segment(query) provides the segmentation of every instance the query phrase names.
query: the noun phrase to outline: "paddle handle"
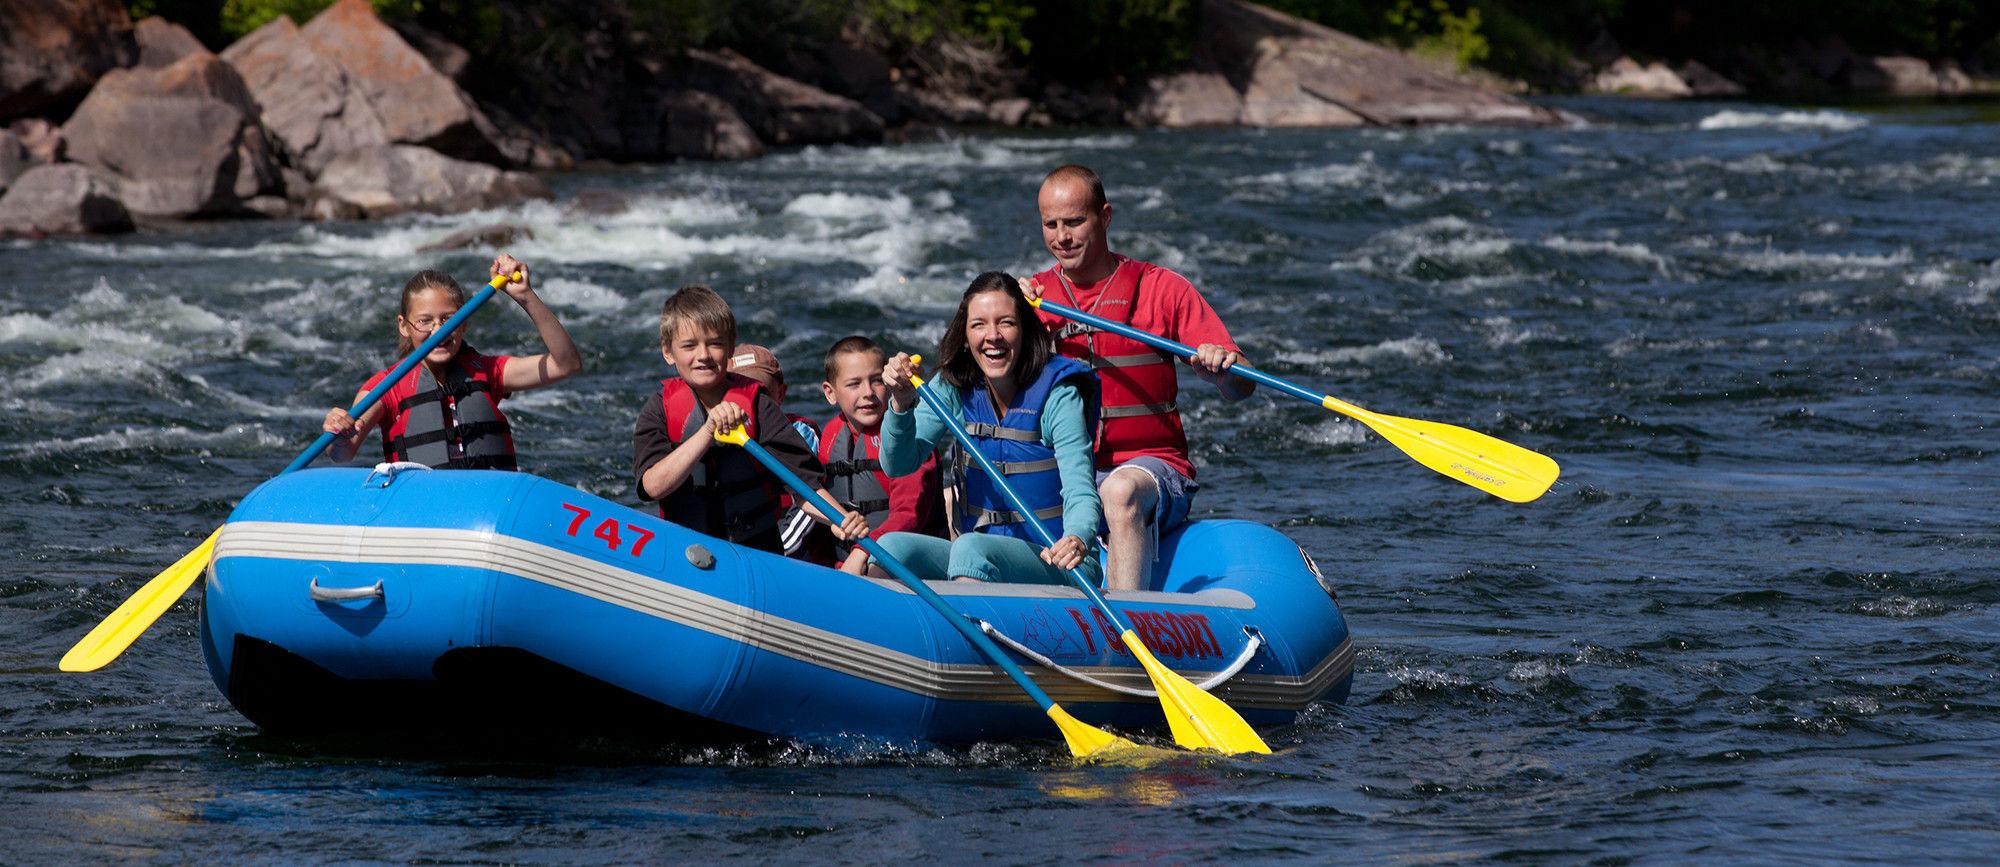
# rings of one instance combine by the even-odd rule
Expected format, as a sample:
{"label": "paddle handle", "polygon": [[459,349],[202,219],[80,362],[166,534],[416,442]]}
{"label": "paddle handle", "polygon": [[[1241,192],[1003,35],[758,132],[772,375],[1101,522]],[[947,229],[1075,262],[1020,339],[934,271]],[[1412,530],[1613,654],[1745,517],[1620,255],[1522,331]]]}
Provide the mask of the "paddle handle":
{"label": "paddle handle", "polygon": [[[513,275],[502,275],[495,277],[462,306],[386,375],[349,410],[349,415],[358,419],[378,402],[385,393],[397,383],[427,355],[455,331]],[[277,475],[283,475],[307,466],[332,444],[337,435],[323,431],[306,449]]]}
{"label": "paddle handle", "polygon": [[[920,399],[934,411],[962,445],[962,451],[974,459],[996,489],[1000,491],[1015,512],[1021,516],[1045,547],[1053,547],[1057,541],[1039,521],[1033,518],[1034,513],[986,455],[980,451],[955,415],[944,408],[939,398],[930,390],[931,385],[920,377],[912,376]],[[1079,569],[1071,568],[1062,571],[1098,608],[1109,616],[1121,634],[1133,630],[1122,614],[1110,606],[1094,585]]]}
{"label": "paddle handle", "polygon": [[[1126,324],[1092,314],[1045,299],[1030,302],[1038,308],[1080,323],[1141,342],[1186,361],[1197,354],[1195,349],[1185,344],[1149,333]],[[1228,368],[1225,372],[1280,391],[1330,410],[1341,412],[1349,411],[1366,412],[1358,407],[1335,398],[1303,387],[1240,362]]]}
{"label": "paddle handle", "polygon": [[[1040,688],[983,632],[973,627],[968,620],[872,538],[864,536],[856,542],[888,571],[936,610],[972,644],[997,665],[1046,712],[1053,706],[1053,700]],[[765,467],[796,495],[826,516],[833,516],[841,513],[754,440],[748,438],[744,429],[740,426],[733,431],[715,435],[718,441],[740,446]]]}

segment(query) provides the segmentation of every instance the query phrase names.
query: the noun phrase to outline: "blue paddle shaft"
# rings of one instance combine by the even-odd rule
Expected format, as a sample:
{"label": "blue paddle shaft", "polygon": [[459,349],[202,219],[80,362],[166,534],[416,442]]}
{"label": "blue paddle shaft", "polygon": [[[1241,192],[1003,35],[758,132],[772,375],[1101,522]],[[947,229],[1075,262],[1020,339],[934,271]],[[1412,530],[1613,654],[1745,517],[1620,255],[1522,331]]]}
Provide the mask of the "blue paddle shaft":
{"label": "blue paddle shaft", "polygon": [[[490,283],[478,292],[422,342],[349,410],[349,415],[357,420],[378,402],[382,396],[466,321],[479,307],[495,294],[497,287]],[[314,442],[277,475],[283,475],[306,467],[333,443],[336,434],[323,432]]]}
{"label": "blue paddle shaft", "polygon": [[[970,642],[996,664],[1045,711],[1054,705],[1053,700],[1042,690],[987,636],[909,570],[902,562],[891,555],[873,539],[864,536],[856,542],[899,580],[933,607]],[[741,445],[751,456],[761,463],[799,497],[828,517],[841,514],[755,440],[747,439]]]}
{"label": "blue paddle shaft", "polygon": [[[1071,320],[1138,341],[1175,356],[1185,361],[1197,355],[1195,349],[1179,342],[1161,337],[1125,324],[1094,315],[1043,298],[1038,304],[1039,308]],[[1238,363],[1228,368],[1225,372],[1287,393],[1316,405],[1322,404],[1328,397],[1257,369]]]}
{"label": "blue paddle shaft", "polygon": [[[1057,541],[1040,522],[1033,517],[1035,511],[1028,506],[986,455],[979,450],[954,414],[946,411],[935,394],[930,391],[931,385],[927,380],[919,384],[917,390],[921,399],[936,413],[962,445],[962,451],[972,456],[996,489],[1002,493],[1008,502],[1046,547],[1053,547]],[[1110,606],[1090,580],[1076,568],[1063,570],[1073,583],[1087,595],[1098,609],[1109,616],[1121,633],[1132,631],[1131,627],[1122,614]]]}

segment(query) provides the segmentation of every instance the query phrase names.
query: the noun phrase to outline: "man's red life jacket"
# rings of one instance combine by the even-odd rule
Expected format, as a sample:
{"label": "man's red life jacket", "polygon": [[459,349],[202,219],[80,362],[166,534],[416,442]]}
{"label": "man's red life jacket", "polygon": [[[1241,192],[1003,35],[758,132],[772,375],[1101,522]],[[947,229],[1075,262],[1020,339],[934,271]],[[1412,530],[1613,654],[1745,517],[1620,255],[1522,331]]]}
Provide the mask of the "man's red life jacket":
{"label": "man's red life jacket", "polygon": [[[1100,377],[1101,413],[1093,444],[1097,469],[1108,469],[1138,456],[1155,456],[1192,478],[1186,435],[1176,403],[1178,387],[1175,359],[1141,342],[1070,321],[1047,311],[1037,313],[1055,338],[1059,353],[1086,362]],[[1117,255],[1117,267],[1094,299],[1085,304],[1058,265],[1033,277],[1047,298],[1114,321],[1131,324],[1139,307],[1156,301],[1137,292],[1142,279],[1155,265]]]}

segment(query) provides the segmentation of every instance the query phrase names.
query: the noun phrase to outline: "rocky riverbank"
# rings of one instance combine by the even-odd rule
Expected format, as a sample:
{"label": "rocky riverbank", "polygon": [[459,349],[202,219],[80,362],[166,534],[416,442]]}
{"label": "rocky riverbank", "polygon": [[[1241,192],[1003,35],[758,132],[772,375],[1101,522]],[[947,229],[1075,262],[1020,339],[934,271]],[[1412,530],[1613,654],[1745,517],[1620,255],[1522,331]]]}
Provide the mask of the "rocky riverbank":
{"label": "rocky riverbank", "polygon": [[[1150,74],[1023,67],[1020,55],[944,31],[893,57],[853,29],[780,43],[743,43],[753,57],[728,47],[668,44],[623,0],[579,0],[558,4],[493,1],[498,43],[476,38],[479,54],[412,19],[385,21],[368,0],[339,0],[303,23],[280,16],[213,52],[182,26],[155,16],[134,22],[120,0],[6,0],[0,14],[0,235],[103,233],[213,218],[347,219],[485,207],[549,194],[534,172],[587,164],[751,159],[772,148],[896,139],[954,127],[1075,125],[1317,127],[1429,124],[1559,124],[1567,117],[1518,98],[1525,85],[1409,54],[1243,0],[1201,0],[1174,39],[1186,55]],[[1800,40],[1781,50],[1724,44],[1673,60],[1628,50],[1601,29],[1592,40],[1528,77],[1542,88],[1661,97],[1727,97],[1755,93],[1933,96],[1993,91],[1992,83],[1948,60],[1856,53],[1836,36]]]}
{"label": "rocky riverbank", "polygon": [[549,193],[533,172],[598,161],[751,159],[771,147],[877,140],[937,126],[1087,124],[1313,126],[1437,123],[1553,124],[1563,120],[1557,113],[1362,40],[1240,0],[1205,0],[1193,63],[1185,70],[1116,88],[1049,87],[1028,95],[975,46],[944,44],[921,73],[906,72],[861,45],[838,41],[784,54],[776,71],[728,48],[656,51],[618,39],[531,87],[464,81],[470,53],[433,32],[384,22],[366,0],[341,0],[302,25],[281,16],[214,54],[177,24],[152,17],[133,23],[115,0],[12,0],[0,14],[0,197],[0,234],[33,235],[121,231],[178,220],[217,218],[343,219],[483,207]]}

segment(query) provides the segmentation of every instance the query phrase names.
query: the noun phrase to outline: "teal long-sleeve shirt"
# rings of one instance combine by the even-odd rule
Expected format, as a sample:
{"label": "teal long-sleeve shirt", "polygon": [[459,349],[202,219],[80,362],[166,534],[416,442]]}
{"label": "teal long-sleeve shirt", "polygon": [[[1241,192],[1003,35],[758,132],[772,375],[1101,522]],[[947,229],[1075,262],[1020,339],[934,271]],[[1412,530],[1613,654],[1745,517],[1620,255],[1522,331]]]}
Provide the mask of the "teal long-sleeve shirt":
{"label": "teal long-sleeve shirt", "polygon": [[[1063,381],[1052,388],[1039,418],[1039,435],[1055,451],[1062,488],[1064,535],[1073,535],[1094,548],[1103,509],[1096,488],[1091,434],[1085,423],[1083,396],[1073,383]],[[912,411],[898,412],[892,406],[881,427],[879,456],[885,473],[893,477],[911,472],[953,436],[928,403],[919,403]],[[938,397],[946,412],[963,421],[961,396],[958,390],[940,382],[931,384],[930,393]]]}

